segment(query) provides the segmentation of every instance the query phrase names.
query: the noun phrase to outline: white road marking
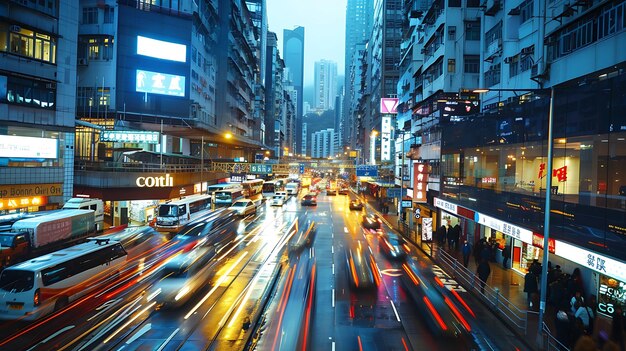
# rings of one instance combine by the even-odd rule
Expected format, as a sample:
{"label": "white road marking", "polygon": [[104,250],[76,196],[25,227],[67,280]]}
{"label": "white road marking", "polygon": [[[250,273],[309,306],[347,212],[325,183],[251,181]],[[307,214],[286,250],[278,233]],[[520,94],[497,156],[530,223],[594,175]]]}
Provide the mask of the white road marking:
{"label": "white road marking", "polygon": [[97,313],[93,316],[86,320],[89,321],[90,321],[95,318],[101,314],[105,312],[110,308],[117,302],[121,300],[119,298],[114,300],[110,300],[104,303],[95,309],[100,312]]}
{"label": "white road marking", "polygon": [[171,340],[172,340],[175,335],[179,332],[180,328],[177,328],[160,346],[156,351],[162,351]]}
{"label": "white road marking", "polygon": [[331,350],[334,351],[335,351],[335,343],[333,340],[332,345],[332,346]]}
{"label": "white road marking", "polygon": [[332,267],[332,273],[334,276],[335,272],[335,266],[333,262]]}
{"label": "white road marking", "polygon": [[398,313],[394,303],[393,300],[390,300],[391,304],[392,307],[396,316],[397,321],[399,322],[401,321]]}
{"label": "white road marking", "polygon": [[332,306],[334,309],[335,305],[335,290],[333,287],[332,292],[331,298],[332,300]]}
{"label": "white road marking", "polygon": [[129,345],[130,344],[132,343],[144,334],[148,332],[151,328],[151,323],[148,323],[131,337],[125,344]]}
{"label": "white road marking", "polygon": [[331,248],[331,253],[334,254],[334,245],[332,245]]}
{"label": "white road marking", "polygon": [[29,351],[32,350],[33,350],[39,346],[40,345],[46,343],[51,340],[55,338],[59,335],[75,327],[74,325],[70,325],[72,326],[67,326],[59,330],[42,341],[36,345],[27,350]]}

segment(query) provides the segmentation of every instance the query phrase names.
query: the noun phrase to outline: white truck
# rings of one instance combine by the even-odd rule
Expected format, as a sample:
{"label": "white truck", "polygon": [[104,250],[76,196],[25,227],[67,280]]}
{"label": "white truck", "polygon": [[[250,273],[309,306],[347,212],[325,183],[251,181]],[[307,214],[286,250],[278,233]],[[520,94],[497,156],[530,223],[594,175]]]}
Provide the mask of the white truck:
{"label": "white truck", "polygon": [[285,189],[289,195],[297,195],[299,192],[300,188],[300,184],[295,182],[291,182],[291,183],[286,184]]}
{"label": "white truck", "polygon": [[0,233],[0,266],[4,267],[24,260],[30,257],[52,251],[60,248],[69,246],[95,233],[94,214],[92,210],[65,210],[37,217],[23,219],[14,223],[10,232]]}
{"label": "white truck", "polygon": [[102,199],[92,198],[71,198],[62,208],[63,210],[72,209],[90,210],[94,211],[94,215],[95,231],[102,231],[104,222],[104,208]]}

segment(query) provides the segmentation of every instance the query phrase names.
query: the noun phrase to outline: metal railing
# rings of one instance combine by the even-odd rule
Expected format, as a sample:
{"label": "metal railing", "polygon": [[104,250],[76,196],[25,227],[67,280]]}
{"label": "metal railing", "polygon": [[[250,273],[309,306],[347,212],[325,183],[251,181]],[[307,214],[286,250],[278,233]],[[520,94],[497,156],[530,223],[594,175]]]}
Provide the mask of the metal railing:
{"label": "metal railing", "polygon": [[[153,172],[176,173],[199,172],[201,171],[201,166],[193,164],[164,164],[128,162],[99,162],[81,161],[75,160],[75,169],[78,170],[105,172]],[[205,171],[211,171],[211,164],[206,164],[204,168]]]}
{"label": "metal railing", "polygon": [[521,335],[527,335],[528,329],[528,315],[529,311],[520,309],[516,305],[500,294],[500,290],[496,287],[495,288],[485,284],[484,288],[481,292],[480,279],[476,274],[465,267],[459,261],[444,250],[437,249],[434,256],[436,260],[442,267],[447,272],[469,291],[473,291],[478,296],[486,303],[494,313],[499,315],[510,322],[511,327],[515,328]]}
{"label": "metal railing", "polygon": [[570,349],[557,340],[551,333],[546,323],[543,323],[542,332],[542,346],[543,346],[542,350],[549,351],[569,351]]}

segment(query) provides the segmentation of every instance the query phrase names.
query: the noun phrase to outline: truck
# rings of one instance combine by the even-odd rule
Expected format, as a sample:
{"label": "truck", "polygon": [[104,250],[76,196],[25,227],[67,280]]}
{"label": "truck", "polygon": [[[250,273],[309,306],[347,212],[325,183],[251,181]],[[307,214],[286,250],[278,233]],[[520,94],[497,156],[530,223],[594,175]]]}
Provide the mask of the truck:
{"label": "truck", "polygon": [[0,233],[0,266],[5,267],[20,262],[31,257],[39,255],[74,244],[86,238],[95,232],[94,211],[90,210],[65,210],[46,215],[19,220],[12,225],[11,231]]}
{"label": "truck", "polygon": [[102,199],[92,198],[72,198],[61,208],[64,210],[80,209],[83,210],[90,210],[94,211],[95,231],[103,231],[104,219],[104,205]]}
{"label": "truck", "polygon": [[312,182],[312,177],[310,176],[302,176],[301,179],[301,187],[304,188],[308,188],[311,186]]}

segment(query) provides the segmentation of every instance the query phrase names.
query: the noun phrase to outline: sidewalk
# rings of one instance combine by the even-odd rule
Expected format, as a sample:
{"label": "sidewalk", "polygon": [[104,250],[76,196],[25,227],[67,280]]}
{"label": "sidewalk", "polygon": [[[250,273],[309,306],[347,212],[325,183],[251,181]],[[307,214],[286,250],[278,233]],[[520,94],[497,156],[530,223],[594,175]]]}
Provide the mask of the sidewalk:
{"label": "sidewalk", "polygon": [[[523,341],[531,348],[538,349],[536,342],[538,327],[538,310],[527,311],[527,294],[523,291],[524,285],[524,275],[511,269],[504,269],[501,264],[490,262],[491,272],[486,284],[495,292],[515,306],[512,310],[522,311],[527,322],[524,326],[526,331],[525,336],[522,329],[501,316],[497,316],[503,321],[506,322],[517,335]],[[443,256],[456,260],[453,265],[462,269],[462,255],[460,250],[447,249],[439,246],[436,242],[421,245],[405,235],[405,237],[437,263],[441,263]],[[376,213],[385,220],[387,225],[397,231],[402,232],[398,225],[398,216],[394,214],[381,214],[378,202],[373,196],[366,194],[361,194],[361,199],[368,204],[368,210]],[[553,324],[555,312],[548,304],[545,312],[544,321],[550,330],[555,330]],[[488,299],[473,290],[467,289],[490,308]],[[472,273],[476,273],[476,264],[472,254],[467,270]],[[448,271],[448,275],[455,276],[457,272]],[[439,250],[445,251],[446,255]]]}

